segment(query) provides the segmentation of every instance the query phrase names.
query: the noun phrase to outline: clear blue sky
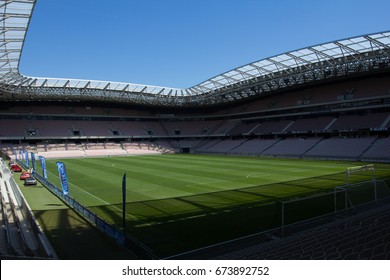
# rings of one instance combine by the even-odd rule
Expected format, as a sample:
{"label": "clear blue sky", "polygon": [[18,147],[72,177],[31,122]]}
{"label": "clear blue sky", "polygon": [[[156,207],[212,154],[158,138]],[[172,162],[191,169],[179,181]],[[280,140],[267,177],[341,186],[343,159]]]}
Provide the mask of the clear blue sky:
{"label": "clear blue sky", "polygon": [[332,0],[322,1],[310,0],[239,0],[235,1],[223,0],[38,0],[34,12],[22,55],[20,70],[22,74],[32,76],[104,80],[174,87],[191,87],[217,75],[248,63],[285,52],[343,38],[390,30],[390,0]]}

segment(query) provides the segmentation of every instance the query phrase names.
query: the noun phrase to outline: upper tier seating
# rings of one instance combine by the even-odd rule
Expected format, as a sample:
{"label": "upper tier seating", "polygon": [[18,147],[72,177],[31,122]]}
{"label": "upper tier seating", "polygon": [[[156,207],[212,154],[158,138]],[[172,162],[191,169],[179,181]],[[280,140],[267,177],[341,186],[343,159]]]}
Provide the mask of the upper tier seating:
{"label": "upper tier seating", "polygon": [[282,132],[286,130],[291,124],[292,126],[293,121],[289,120],[282,120],[280,121],[271,121],[263,122],[252,131],[253,134],[260,134],[278,132]]}
{"label": "upper tier seating", "polygon": [[342,116],[337,119],[329,128],[329,129],[334,130],[346,130],[361,129],[365,128],[369,129],[380,128],[387,119],[389,115],[388,113],[381,113],[379,114],[368,115],[362,116],[358,116],[354,115],[348,116]]}
{"label": "upper tier seating", "polygon": [[293,132],[297,133],[298,132],[319,131],[323,131],[327,129],[334,119],[333,117],[319,117],[321,118],[317,118],[299,119],[295,120],[293,124],[286,130],[289,132]]}
{"label": "upper tier seating", "polygon": [[5,119],[0,119],[0,137],[9,137],[20,136],[22,137],[27,136],[27,133],[30,128],[32,129],[31,126],[31,122],[27,120],[23,120]]}
{"label": "upper tier seating", "polygon": [[61,137],[73,136],[73,125],[72,121],[68,121],[58,120],[54,121],[46,120],[33,120],[32,123],[33,127],[36,132],[38,137],[39,136],[56,137],[56,136]]}

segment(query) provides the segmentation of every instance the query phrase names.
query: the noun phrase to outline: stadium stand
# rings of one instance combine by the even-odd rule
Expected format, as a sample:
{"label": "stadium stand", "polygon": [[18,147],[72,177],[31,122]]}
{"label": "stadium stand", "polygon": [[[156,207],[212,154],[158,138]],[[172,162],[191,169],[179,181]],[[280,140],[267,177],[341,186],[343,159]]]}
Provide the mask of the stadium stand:
{"label": "stadium stand", "polygon": [[216,143],[216,144],[209,147],[205,150],[203,151],[210,153],[228,153],[235,148],[241,145],[245,140],[226,140]]}
{"label": "stadium stand", "polygon": [[344,116],[339,117],[329,128],[329,129],[334,130],[346,130],[365,129],[369,129],[380,128],[382,125],[387,119],[389,115],[388,113],[380,113],[376,114],[363,116],[356,115]]}
{"label": "stadium stand", "polygon": [[32,121],[33,128],[37,136],[48,137],[61,137],[72,136],[74,131],[72,122],[68,121],[56,121],[55,126],[53,126],[53,122],[52,121],[42,120],[36,120]]}
{"label": "stadium stand", "polygon": [[98,125],[95,125],[93,122],[89,121],[74,121],[74,130],[79,131],[81,136],[111,136],[112,134],[112,128],[110,122],[104,121],[99,121]]}
{"label": "stadium stand", "polygon": [[1,174],[0,179],[1,211],[0,215],[1,219],[0,250],[2,259],[11,258],[33,258],[48,259],[57,258],[55,253],[36,221],[25,199],[21,193],[14,180],[3,159],[0,159],[0,170]]}
{"label": "stadium stand", "polygon": [[260,124],[257,123],[242,123],[236,126],[231,130],[229,132],[230,135],[249,134]]}
{"label": "stadium stand", "polygon": [[4,119],[0,119],[0,127],[2,128],[0,131],[0,137],[12,137],[16,136],[21,137],[27,136],[27,131],[29,130],[30,126],[30,125],[29,121],[25,120]]}
{"label": "stadium stand", "polygon": [[241,155],[260,155],[278,142],[280,140],[272,140],[274,139],[268,140],[253,139],[247,141],[243,143],[239,146],[230,151],[231,153]]}
{"label": "stadium stand", "polygon": [[167,151],[165,150],[158,145],[150,143],[144,143],[141,142],[137,143],[123,143],[122,145],[128,155],[132,155],[151,154],[160,154]]}
{"label": "stadium stand", "polygon": [[143,134],[139,134],[142,135],[152,135],[163,136],[168,135],[168,133],[165,129],[165,128],[161,122],[147,122],[149,123],[145,123],[143,131],[144,131]]}
{"label": "stadium stand", "polygon": [[293,123],[293,121],[289,120],[281,120],[279,121],[269,121],[260,123],[259,126],[254,129],[251,133],[255,134],[259,134],[259,135],[268,133],[283,132],[287,130]]}
{"label": "stadium stand", "polygon": [[218,140],[207,140],[203,142],[198,146],[197,151],[198,152],[204,152],[210,149],[212,149],[212,147],[222,141],[220,140],[216,139]]}
{"label": "stadium stand", "polygon": [[282,140],[277,143],[268,149],[262,152],[263,155],[268,155],[288,157],[298,157],[302,156],[305,152],[314,147],[321,139],[315,138],[311,139],[288,139]]}
{"label": "stadium stand", "polygon": [[319,132],[327,130],[332,123],[335,118],[331,117],[321,117],[317,118],[311,118],[299,119],[295,120],[293,124],[289,127],[288,127],[287,131],[290,132],[294,133],[307,132],[311,131],[312,132]]}
{"label": "stadium stand", "polygon": [[143,136],[147,135],[148,130],[144,124],[140,122],[133,122],[115,121],[117,122],[112,122],[112,127],[118,131],[120,135],[136,135]]}

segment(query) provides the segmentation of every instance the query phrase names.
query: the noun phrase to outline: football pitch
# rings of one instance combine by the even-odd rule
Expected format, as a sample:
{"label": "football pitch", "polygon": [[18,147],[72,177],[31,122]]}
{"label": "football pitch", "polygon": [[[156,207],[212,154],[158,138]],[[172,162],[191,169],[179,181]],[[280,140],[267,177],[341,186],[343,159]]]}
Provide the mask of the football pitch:
{"label": "football pitch", "polygon": [[[122,227],[122,176],[126,174],[127,191],[126,200],[126,231],[148,246],[160,257],[164,257],[229,240],[280,226],[280,202],[332,191],[335,187],[346,184],[345,170],[349,167],[364,164],[358,162],[306,160],[247,157],[176,154],[171,155],[115,157],[47,160],[48,180],[57,186],[61,186],[55,162],[60,161],[65,162],[69,183],[69,195],[111,224]],[[390,178],[390,166],[386,164],[375,164],[376,178]],[[352,181],[371,180],[371,173],[363,172],[360,176],[353,176]]]}

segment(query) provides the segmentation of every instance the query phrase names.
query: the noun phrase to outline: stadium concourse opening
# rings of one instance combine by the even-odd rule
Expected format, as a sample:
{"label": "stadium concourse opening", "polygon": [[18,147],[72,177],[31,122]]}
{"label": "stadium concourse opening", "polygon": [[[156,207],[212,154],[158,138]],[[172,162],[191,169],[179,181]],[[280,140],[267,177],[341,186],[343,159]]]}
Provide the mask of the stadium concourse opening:
{"label": "stadium concourse opening", "polygon": [[[5,20],[0,27],[0,57],[0,149],[5,161],[16,161],[26,169],[33,159],[44,158],[47,163],[47,178],[43,173],[41,161],[36,161],[36,176],[40,183],[36,186],[23,186],[17,174],[13,173],[15,191],[32,206],[22,208],[24,215],[35,217],[45,232],[37,231],[38,240],[44,232],[60,258],[88,258],[89,254],[83,254],[72,247],[73,241],[59,247],[58,236],[85,236],[97,228],[109,237],[110,246],[103,248],[106,255],[93,251],[95,257],[126,258],[128,254],[111,240],[125,246],[136,258],[220,258],[321,259],[390,259],[390,216],[387,204],[390,170],[390,32],[386,31],[333,41],[288,52],[241,66],[186,89],[114,82],[25,76],[19,72],[19,61],[35,2],[28,0],[8,1],[0,0],[0,13]],[[21,231],[21,223],[9,226],[21,206],[5,195],[10,178],[6,178],[7,187],[2,183],[2,225],[8,236]],[[51,202],[34,200],[32,193],[49,190],[60,199],[53,203],[72,209],[58,211],[57,216],[50,216]],[[121,201],[120,181],[125,172],[127,177],[126,233],[121,228]],[[62,194],[56,164],[57,160],[65,163],[69,178],[69,195]],[[20,250],[11,240],[1,239],[8,257],[36,257]],[[93,224],[93,229],[74,231],[57,226],[72,216],[82,227]],[[358,175],[355,166],[366,166],[374,164],[375,174]],[[351,171],[348,179],[357,184],[354,188],[345,182],[347,167]],[[27,248],[27,241],[20,235],[18,244]],[[1,175],[8,174],[8,167],[4,164]]]}

